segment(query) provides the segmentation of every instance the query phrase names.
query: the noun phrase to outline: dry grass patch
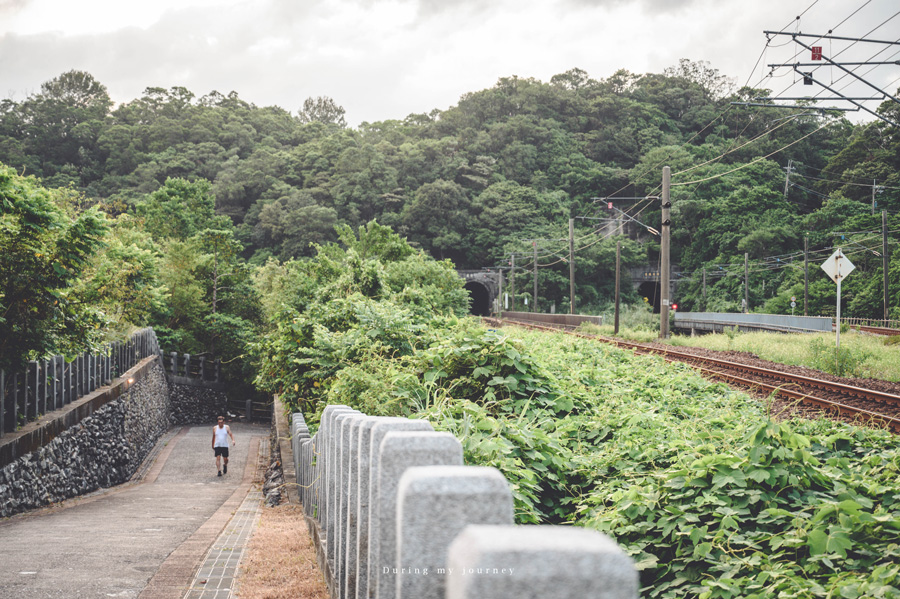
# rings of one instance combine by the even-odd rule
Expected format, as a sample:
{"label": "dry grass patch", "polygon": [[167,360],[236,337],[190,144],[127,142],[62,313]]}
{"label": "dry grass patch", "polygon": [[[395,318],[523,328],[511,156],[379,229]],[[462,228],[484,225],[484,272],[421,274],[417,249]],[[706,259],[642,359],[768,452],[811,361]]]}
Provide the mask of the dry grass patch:
{"label": "dry grass patch", "polygon": [[283,504],[274,508],[264,508],[258,525],[245,551],[240,567],[237,594],[241,599],[328,599],[327,588],[316,562],[316,554],[305,524],[302,508],[295,505]]}

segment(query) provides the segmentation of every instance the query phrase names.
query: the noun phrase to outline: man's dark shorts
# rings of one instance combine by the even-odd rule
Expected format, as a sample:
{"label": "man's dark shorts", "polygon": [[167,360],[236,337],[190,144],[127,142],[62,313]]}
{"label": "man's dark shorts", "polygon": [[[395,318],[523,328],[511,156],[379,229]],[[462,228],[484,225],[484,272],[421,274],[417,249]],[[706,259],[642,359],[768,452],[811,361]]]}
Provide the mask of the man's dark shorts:
{"label": "man's dark shorts", "polygon": [[229,448],[227,447],[214,447],[214,456],[217,457],[221,455],[222,456],[226,458],[230,457],[229,456]]}

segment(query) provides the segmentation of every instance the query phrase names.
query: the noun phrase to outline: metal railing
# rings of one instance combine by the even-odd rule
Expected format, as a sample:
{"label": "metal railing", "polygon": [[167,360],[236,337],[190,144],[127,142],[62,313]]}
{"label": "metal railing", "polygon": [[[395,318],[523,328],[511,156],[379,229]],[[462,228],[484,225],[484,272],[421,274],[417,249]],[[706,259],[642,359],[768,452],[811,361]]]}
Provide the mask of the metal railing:
{"label": "metal railing", "polygon": [[137,331],[127,341],[108,343],[99,353],[80,353],[73,361],[67,362],[63,356],[54,356],[48,359],[28,362],[24,372],[8,372],[0,369],[0,436],[11,432],[49,412],[63,407],[105,385],[109,384],[146,357],[159,354],[158,340],[154,331],[150,327]]}

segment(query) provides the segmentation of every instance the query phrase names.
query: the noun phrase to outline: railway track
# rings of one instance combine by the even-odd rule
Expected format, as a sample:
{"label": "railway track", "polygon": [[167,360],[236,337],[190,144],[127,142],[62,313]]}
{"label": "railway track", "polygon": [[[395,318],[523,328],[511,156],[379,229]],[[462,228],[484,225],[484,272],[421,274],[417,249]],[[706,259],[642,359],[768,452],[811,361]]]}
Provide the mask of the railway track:
{"label": "railway track", "polygon": [[887,328],[883,327],[879,327],[860,325],[854,325],[850,328],[855,329],[860,331],[878,335],[889,336],[900,335],[900,329]]}
{"label": "railway track", "polygon": [[[900,433],[900,396],[882,391],[737,362],[704,356],[659,346],[632,342],[567,330],[569,334],[613,344],[643,354],[656,354],[670,361],[684,362],[696,368],[706,376],[789,402],[795,402],[816,410],[827,412],[845,421],[863,425],[889,428],[895,433]],[[484,319],[497,327],[507,324],[538,330],[551,330],[557,332],[562,328],[523,321],[502,321],[498,319]]]}

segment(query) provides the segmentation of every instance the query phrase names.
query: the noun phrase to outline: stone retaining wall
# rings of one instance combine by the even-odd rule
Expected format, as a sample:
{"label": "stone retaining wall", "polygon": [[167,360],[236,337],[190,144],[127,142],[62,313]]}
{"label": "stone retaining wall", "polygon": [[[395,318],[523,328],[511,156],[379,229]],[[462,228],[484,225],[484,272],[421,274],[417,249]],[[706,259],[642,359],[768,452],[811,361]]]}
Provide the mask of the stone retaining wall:
{"label": "stone retaining wall", "polygon": [[159,438],[169,427],[170,405],[165,374],[157,358],[153,357],[144,360],[110,385],[100,389],[76,402],[33,423],[3,441],[7,464],[0,471],[0,518],[128,481]]}
{"label": "stone retaining wall", "polygon": [[508,483],[497,469],[463,465],[461,444],[450,433],[435,432],[428,421],[368,416],[346,406],[327,406],[316,435],[311,437],[301,414],[292,414],[291,445],[300,497],[332,599],[495,599],[592,597],[606,599],[635,599],[638,595],[638,577],[632,561],[613,541],[598,532],[575,527],[513,525],[513,499]]}
{"label": "stone retaining wall", "polygon": [[[181,382],[169,382],[169,392],[172,408],[171,422],[172,426],[179,425],[208,424],[214,427],[217,415],[224,415],[227,407],[227,397],[222,384],[185,381]],[[178,379],[185,379],[185,377],[178,377]]]}

